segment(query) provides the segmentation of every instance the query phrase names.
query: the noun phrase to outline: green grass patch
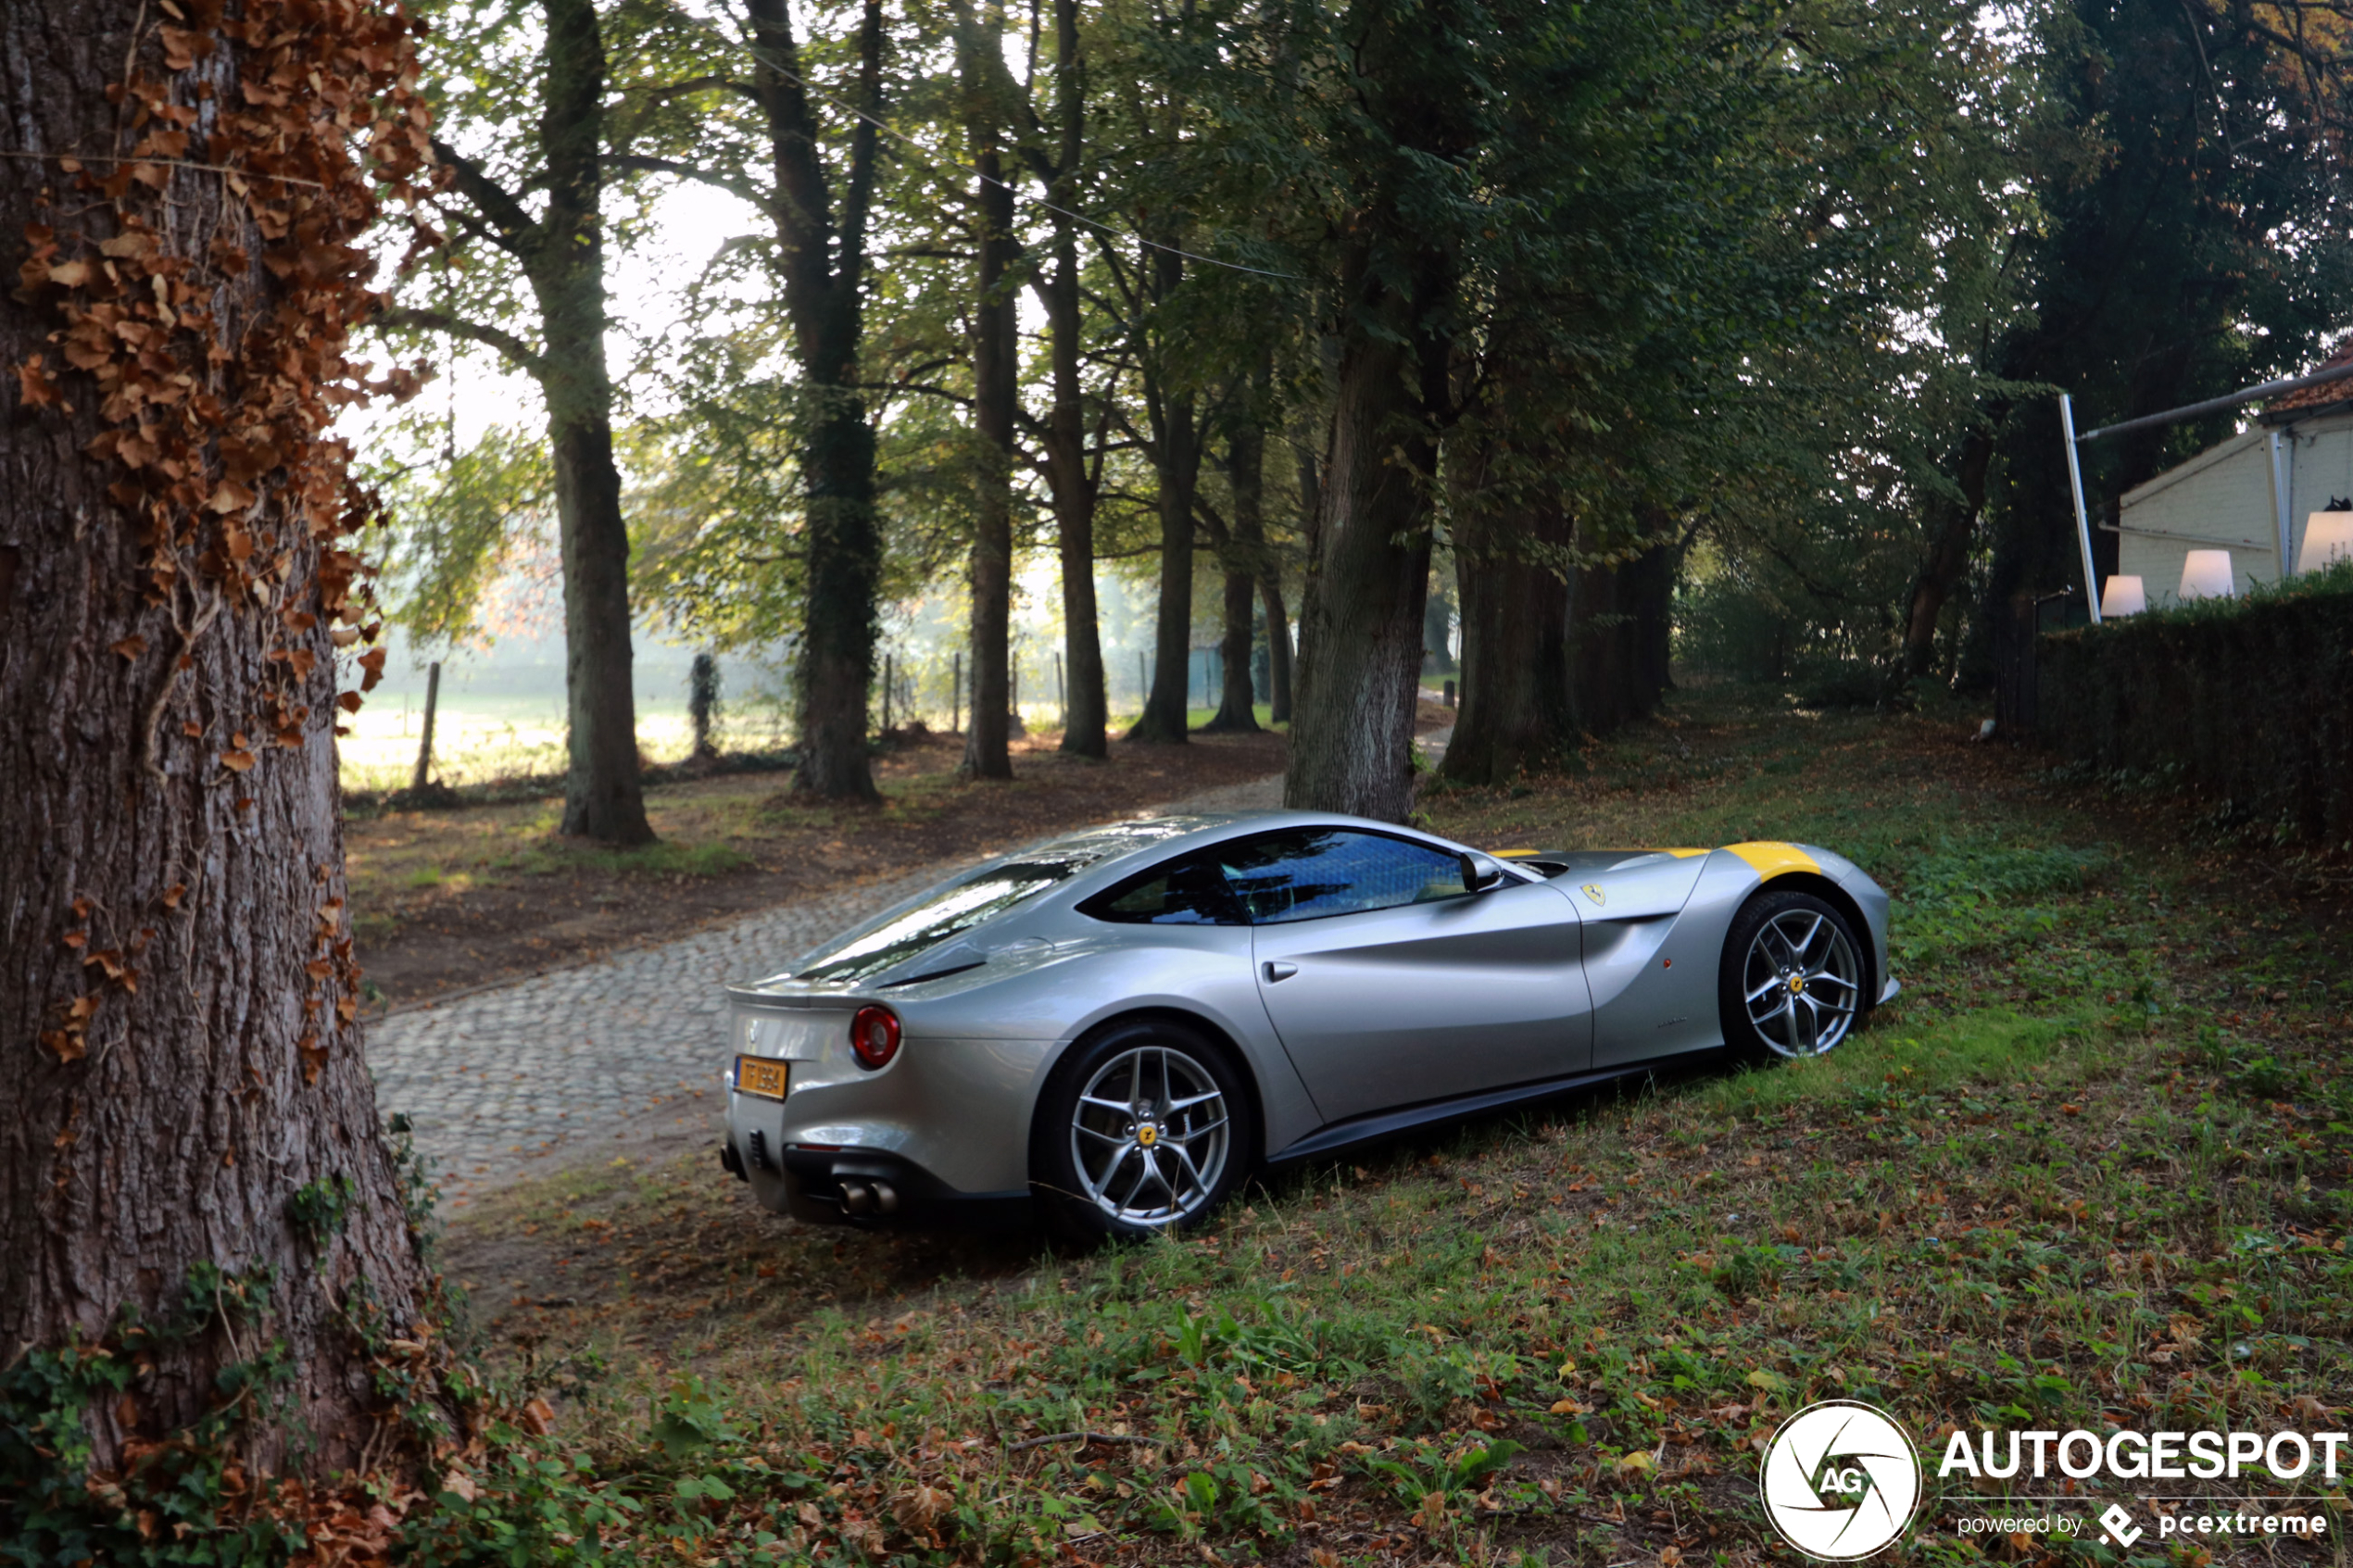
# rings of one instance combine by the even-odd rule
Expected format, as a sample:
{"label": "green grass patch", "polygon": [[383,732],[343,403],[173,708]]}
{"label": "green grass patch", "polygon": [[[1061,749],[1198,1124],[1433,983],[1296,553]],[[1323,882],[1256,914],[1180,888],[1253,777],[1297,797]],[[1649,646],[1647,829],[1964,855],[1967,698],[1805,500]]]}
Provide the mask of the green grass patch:
{"label": "green grass patch", "polygon": [[[452,1268],[508,1271],[476,1282],[475,1332],[512,1378],[506,1409],[539,1394],[557,1407],[549,1436],[510,1432],[475,1470],[476,1499],[443,1502],[409,1532],[421,1562],[563,1553],[589,1538],[648,1560],[845,1563],[1191,1562],[1749,1564],[1780,1552],[1755,1502],[1756,1444],[1805,1403],[1839,1395],[1881,1403],[1924,1439],[1948,1425],[2319,1428],[2353,1396],[2347,1220],[2353,1098],[2337,1050],[2345,1002],[2343,955],[2309,935],[2247,939],[2259,912],[2222,902],[2191,860],[2121,846],[2097,818],[2020,789],[1920,720],[1806,715],[1770,694],[1727,691],[1680,701],[1673,724],[1640,727],[1566,778],[1437,797],[1438,827],[1472,842],[1571,846],[1802,838],[1852,854],[1898,892],[1894,964],[1906,992],[1831,1058],[1791,1068],[1689,1071],[1286,1176],[1251,1191],[1201,1235],[1073,1259],[1014,1241],[814,1230],[759,1215],[702,1154],[672,1166],[562,1175],[506,1193],[453,1234]],[[1958,1563],[2010,1549],[1950,1526],[1978,1498],[1933,1481],[1922,1524],[1886,1561]],[[2318,1474],[2261,1484],[2327,1508]],[[2051,1541],[2049,1554],[2117,1568],[2106,1547]]]}

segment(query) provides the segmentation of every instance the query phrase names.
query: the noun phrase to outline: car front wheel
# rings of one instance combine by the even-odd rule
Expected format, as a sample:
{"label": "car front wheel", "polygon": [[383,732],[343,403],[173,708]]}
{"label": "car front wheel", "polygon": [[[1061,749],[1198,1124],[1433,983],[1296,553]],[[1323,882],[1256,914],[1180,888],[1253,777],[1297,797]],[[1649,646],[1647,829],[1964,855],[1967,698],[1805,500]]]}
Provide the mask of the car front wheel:
{"label": "car front wheel", "polygon": [[1741,909],[1729,933],[1721,965],[1719,1004],[1727,1043],[1747,1057],[1759,1061],[1820,1056],[1839,1046],[1862,1022],[1868,1010],[1860,941],[1848,917],[1830,901],[1807,892],[1760,893]]}
{"label": "car front wheel", "polygon": [[1055,1233],[1081,1244],[1190,1227],[1212,1212],[1244,1174],[1253,1143],[1250,1107],[1238,1073],[1225,1052],[1191,1029],[1160,1020],[1115,1025],[1079,1046],[1057,1072],[1038,1108],[1033,1142],[1033,1187]]}

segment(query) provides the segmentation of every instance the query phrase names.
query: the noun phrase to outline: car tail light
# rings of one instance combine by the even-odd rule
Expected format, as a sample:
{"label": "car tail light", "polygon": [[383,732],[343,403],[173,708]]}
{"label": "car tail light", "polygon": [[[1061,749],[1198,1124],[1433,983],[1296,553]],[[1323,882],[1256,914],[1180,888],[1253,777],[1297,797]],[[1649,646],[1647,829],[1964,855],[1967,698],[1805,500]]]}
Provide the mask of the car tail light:
{"label": "car tail light", "polygon": [[862,1008],[854,1015],[850,1029],[850,1041],[854,1054],[862,1064],[870,1069],[880,1069],[894,1058],[900,1042],[902,1025],[895,1014],[886,1007],[871,1005]]}

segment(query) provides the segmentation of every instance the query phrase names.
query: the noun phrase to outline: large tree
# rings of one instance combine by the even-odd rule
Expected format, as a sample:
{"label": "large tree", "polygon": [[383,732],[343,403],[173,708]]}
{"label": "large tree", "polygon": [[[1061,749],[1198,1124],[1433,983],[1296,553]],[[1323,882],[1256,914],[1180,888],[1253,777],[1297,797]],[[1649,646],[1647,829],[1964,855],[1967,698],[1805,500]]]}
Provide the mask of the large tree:
{"label": "large tree", "polygon": [[1432,538],[1439,437],[1450,416],[1466,240],[1475,232],[1472,166],[1489,131],[1490,69],[1504,20],[1472,0],[1406,6],[1398,0],[1356,0],[1335,21],[1336,82],[1327,101],[1331,157],[1347,209],[1333,258],[1339,362],[1301,623],[1285,803],[1402,822],[1412,809],[1411,746],[1421,661],[1423,616]]}
{"label": "large tree", "polygon": [[[355,528],[366,515],[324,427],[355,389],[346,337],[368,310],[376,183],[411,186],[430,161],[406,20],[374,7],[197,0],[163,13],[136,0],[1,7],[0,241],[19,287],[1,303],[0,546],[0,1404],[88,1401],[55,1452],[62,1491],[0,1498],[0,1534],[38,1559],[64,1543],[28,1533],[19,1508],[108,1512],[107,1485],[130,1501],[76,1551],[120,1562],[143,1549],[131,1510],[195,1461],[169,1436],[217,1417],[254,1471],[352,1465],[381,1419],[364,1330],[409,1335],[426,1282],[361,1055],[333,734],[338,656],[372,630]],[[371,684],[384,655],[358,659]]]}
{"label": "large tree", "polygon": [[1014,193],[1005,152],[1010,115],[999,44],[966,6],[959,6],[957,39],[958,74],[974,169],[969,225],[975,252],[970,320],[975,462],[973,541],[970,558],[972,706],[961,771],[967,778],[1010,779],[1009,740],[1013,717],[1009,634],[1013,577],[1013,441],[1018,409],[1017,261],[1022,252],[1015,228]]}
{"label": "large tree", "polygon": [[[630,548],[613,441],[614,388],[607,363],[606,194],[607,53],[596,0],[540,0],[537,31],[537,120],[505,169],[435,141],[454,200],[450,216],[464,236],[503,252],[526,284],[538,318],[535,341],[500,320],[436,304],[398,311],[394,320],[487,345],[536,383],[545,403],[560,542],[566,645],[568,763],[562,832],[625,847],[653,840],[643,802],[636,742],[628,570]],[[481,82],[470,92],[503,95],[504,82]],[[509,31],[514,19],[498,15],[489,31]],[[488,76],[497,62],[476,60],[473,67]],[[542,197],[535,212],[525,198],[535,192]]]}

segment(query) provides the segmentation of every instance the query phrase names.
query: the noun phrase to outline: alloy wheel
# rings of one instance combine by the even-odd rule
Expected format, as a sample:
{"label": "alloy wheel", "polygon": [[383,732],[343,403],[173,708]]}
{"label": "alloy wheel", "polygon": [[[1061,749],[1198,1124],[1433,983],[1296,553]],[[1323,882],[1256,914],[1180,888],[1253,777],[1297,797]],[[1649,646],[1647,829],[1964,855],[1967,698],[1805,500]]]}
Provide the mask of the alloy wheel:
{"label": "alloy wheel", "polygon": [[1231,1151],[1231,1126],[1224,1094],[1206,1067],[1183,1050],[1154,1045],[1127,1049],[1107,1061],[1083,1088],[1074,1108],[1071,1130],[1072,1163],[1086,1198],[1115,1223],[1140,1227],[1164,1227],[1182,1223],[1204,1210],[1218,1186]]}
{"label": "alloy wheel", "polygon": [[1743,996],[1749,1018],[1764,1043],[1776,1053],[1792,1059],[1821,1055],[1841,1043],[1852,1028],[1861,999],[1861,971],[1854,945],[1840,923],[1818,909],[1795,907],[1766,920],[1752,940],[1743,972]]}

